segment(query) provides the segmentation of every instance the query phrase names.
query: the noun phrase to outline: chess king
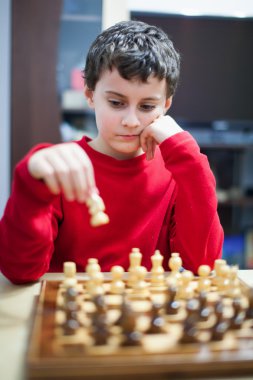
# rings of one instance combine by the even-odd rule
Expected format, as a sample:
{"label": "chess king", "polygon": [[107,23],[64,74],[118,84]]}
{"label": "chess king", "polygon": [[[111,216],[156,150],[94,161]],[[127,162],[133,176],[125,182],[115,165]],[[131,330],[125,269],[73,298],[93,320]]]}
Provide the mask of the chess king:
{"label": "chess king", "polygon": [[[4,275],[16,284],[37,280],[47,271],[56,272],[62,271],[64,261],[74,261],[78,271],[83,271],[90,256],[97,258],[103,271],[110,271],[112,266],[119,265],[126,269],[129,265],[129,253],[133,247],[139,247],[143,255],[142,264],[149,271],[151,267],[151,255],[158,249],[163,256],[166,267],[172,252],[180,252],[183,267],[196,273],[200,265],[209,265],[212,269],[215,260],[221,256],[223,240],[223,232],[217,212],[217,202],[215,188],[215,180],[206,156],[202,154],[194,138],[187,132],[169,115],[179,78],[180,66],[180,57],[168,36],[160,28],[136,21],[122,21],[102,32],[92,44],[87,55],[84,70],[84,93],[89,107],[96,112],[97,135],[92,139],[84,135],[80,141],[52,145],[43,143],[31,149],[15,168],[12,191],[0,223],[0,268]],[[94,210],[89,201],[96,193],[104,202],[109,221],[103,209],[99,209],[99,215],[90,221],[90,209]]]}

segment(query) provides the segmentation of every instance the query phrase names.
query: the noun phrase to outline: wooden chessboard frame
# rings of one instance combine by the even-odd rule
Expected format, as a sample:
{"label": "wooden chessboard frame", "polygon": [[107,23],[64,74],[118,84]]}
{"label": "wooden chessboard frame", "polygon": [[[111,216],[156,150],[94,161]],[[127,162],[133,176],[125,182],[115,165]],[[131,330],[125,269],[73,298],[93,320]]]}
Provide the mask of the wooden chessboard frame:
{"label": "wooden chessboard frame", "polygon": [[[211,350],[208,343],[201,345],[197,342],[198,348],[192,344],[185,345],[176,353],[148,354],[136,348],[126,348],[125,353],[97,356],[88,355],[78,348],[67,357],[55,355],[51,345],[54,339],[55,328],[56,297],[61,281],[43,281],[40,293],[34,306],[33,321],[28,343],[27,356],[27,379],[32,380],[59,379],[64,380],[75,379],[91,379],[95,380],[104,379],[139,379],[192,378],[197,378],[205,376],[231,376],[253,374],[253,349],[245,347],[233,350]],[[241,285],[246,289],[247,285],[241,281]]]}

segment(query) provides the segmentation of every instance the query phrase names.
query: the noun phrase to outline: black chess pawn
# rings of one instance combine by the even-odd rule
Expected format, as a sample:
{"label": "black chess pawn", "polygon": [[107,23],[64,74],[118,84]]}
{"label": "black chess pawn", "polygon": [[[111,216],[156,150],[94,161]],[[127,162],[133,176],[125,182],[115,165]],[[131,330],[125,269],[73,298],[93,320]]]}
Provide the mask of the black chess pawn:
{"label": "black chess pawn", "polygon": [[122,341],[122,346],[137,346],[141,345],[141,340],[142,336],[141,332],[136,330],[136,316],[130,304],[131,303],[126,302],[124,308],[124,316],[122,313],[122,319],[121,317],[120,325],[122,329],[123,340]]}
{"label": "black chess pawn", "polygon": [[65,303],[66,306],[66,303],[70,301],[74,301],[76,302],[77,300],[78,292],[75,287],[70,287],[66,288],[66,289],[63,294]]}
{"label": "black chess pawn", "polygon": [[147,331],[145,331],[149,334],[157,334],[162,333],[166,330],[164,330],[165,322],[163,317],[161,314],[161,304],[157,303],[154,302],[152,305],[151,314],[151,318],[150,325]]}
{"label": "black chess pawn", "polygon": [[77,301],[77,292],[75,288],[71,287],[70,287],[68,288],[67,288],[64,295],[65,299],[64,309],[65,313],[65,321],[63,325],[64,333],[66,335],[73,335],[77,331],[80,326],[80,324],[78,318],[78,312],[80,308]]}
{"label": "black chess pawn", "polygon": [[180,301],[175,299],[177,292],[177,286],[175,285],[169,285],[167,291],[167,298],[165,304],[165,314],[168,315],[176,315],[178,312],[180,308]]}
{"label": "black chess pawn", "polygon": [[93,297],[93,301],[96,308],[95,311],[92,316],[92,319],[91,334],[94,340],[94,344],[97,345],[105,345],[107,342],[108,338],[110,335],[107,319],[107,309],[105,301],[104,295],[100,294]]}
{"label": "black chess pawn", "polygon": [[216,321],[214,325],[211,330],[211,334],[210,339],[212,341],[221,341],[223,338],[229,327],[229,323],[228,322],[224,317],[224,306],[222,300],[222,298],[215,303],[214,310],[216,318]]}
{"label": "black chess pawn", "polygon": [[[251,287],[248,292],[248,305],[246,313],[246,318],[248,319],[252,319],[253,321],[253,287]],[[253,325],[252,326],[253,328]]]}
{"label": "black chess pawn", "polygon": [[199,294],[199,299],[198,297],[199,303],[199,317],[200,321],[206,321],[208,320],[211,313],[211,309],[208,305],[207,298],[207,292],[203,291],[202,290]]}
{"label": "black chess pawn", "polygon": [[110,335],[110,334],[106,318],[106,315],[104,314],[95,313],[93,316],[92,320],[91,335],[93,337],[95,346],[96,345],[103,345],[107,344],[107,341]]}
{"label": "black chess pawn", "polygon": [[122,295],[122,301],[120,309],[120,315],[117,320],[116,320],[114,324],[117,326],[121,326],[123,323],[124,319],[127,314],[128,308],[129,308],[129,304],[127,300],[126,295],[124,292]]}
{"label": "black chess pawn", "polygon": [[198,309],[199,311],[199,303],[196,299],[192,299],[187,302],[186,307],[187,316],[184,322],[183,331],[182,336],[180,340],[181,343],[194,343],[198,342],[198,334],[197,323],[199,320]]}
{"label": "black chess pawn", "polygon": [[80,326],[80,324],[77,319],[76,319],[72,317],[71,318],[67,318],[63,326],[63,330],[64,330],[63,334],[66,335],[74,335],[79,328]]}
{"label": "black chess pawn", "polygon": [[107,310],[105,299],[104,295],[100,294],[99,295],[95,295],[93,298],[93,301],[96,308],[96,312],[101,315],[102,314],[106,314]]}
{"label": "black chess pawn", "polygon": [[246,315],[245,309],[242,306],[242,299],[239,297],[233,299],[232,304],[234,310],[234,314],[230,321],[230,328],[234,330],[235,329],[240,329],[245,319]]}

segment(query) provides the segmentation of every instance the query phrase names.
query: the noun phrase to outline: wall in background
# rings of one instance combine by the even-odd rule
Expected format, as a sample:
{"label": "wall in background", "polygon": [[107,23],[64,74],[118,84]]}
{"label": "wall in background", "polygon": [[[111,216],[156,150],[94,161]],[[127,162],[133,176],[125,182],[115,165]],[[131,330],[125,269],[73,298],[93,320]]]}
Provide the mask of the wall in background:
{"label": "wall in background", "polygon": [[169,0],[158,0],[154,1],[140,0],[128,0],[128,6],[129,10],[165,13],[170,13],[190,15],[209,15],[224,16],[247,17],[253,17],[253,0],[230,0],[229,2],[226,0],[179,0],[175,1]]}
{"label": "wall in background", "polygon": [[122,0],[118,1],[112,0],[103,0],[102,19],[102,30],[103,30],[113,25],[118,22],[123,20],[127,20],[130,18],[128,6],[128,0]]}
{"label": "wall in background", "polygon": [[0,66],[0,103],[1,107],[0,118],[0,216],[1,218],[9,193],[10,171],[10,94],[10,62],[11,30],[10,20],[11,18],[11,0],[0,0],[0,49],[1,53]]}

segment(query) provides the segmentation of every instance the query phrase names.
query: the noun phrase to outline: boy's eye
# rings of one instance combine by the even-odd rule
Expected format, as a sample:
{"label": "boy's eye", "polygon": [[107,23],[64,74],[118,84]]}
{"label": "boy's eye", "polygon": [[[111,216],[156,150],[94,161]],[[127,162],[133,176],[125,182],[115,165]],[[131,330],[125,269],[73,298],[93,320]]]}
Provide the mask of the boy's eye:
{"label": "boy's eye", "polygon": [[155,109],[155,105],[151,104],[144,104],[140,106],[140,110],[141,109],[145,111],[151,111]]}
{"label": "boy's eye", "polygon": [[124,104],[122,101],[116,100],[109,100],[110,105],[115,108],[119,108],[125,105]]}

